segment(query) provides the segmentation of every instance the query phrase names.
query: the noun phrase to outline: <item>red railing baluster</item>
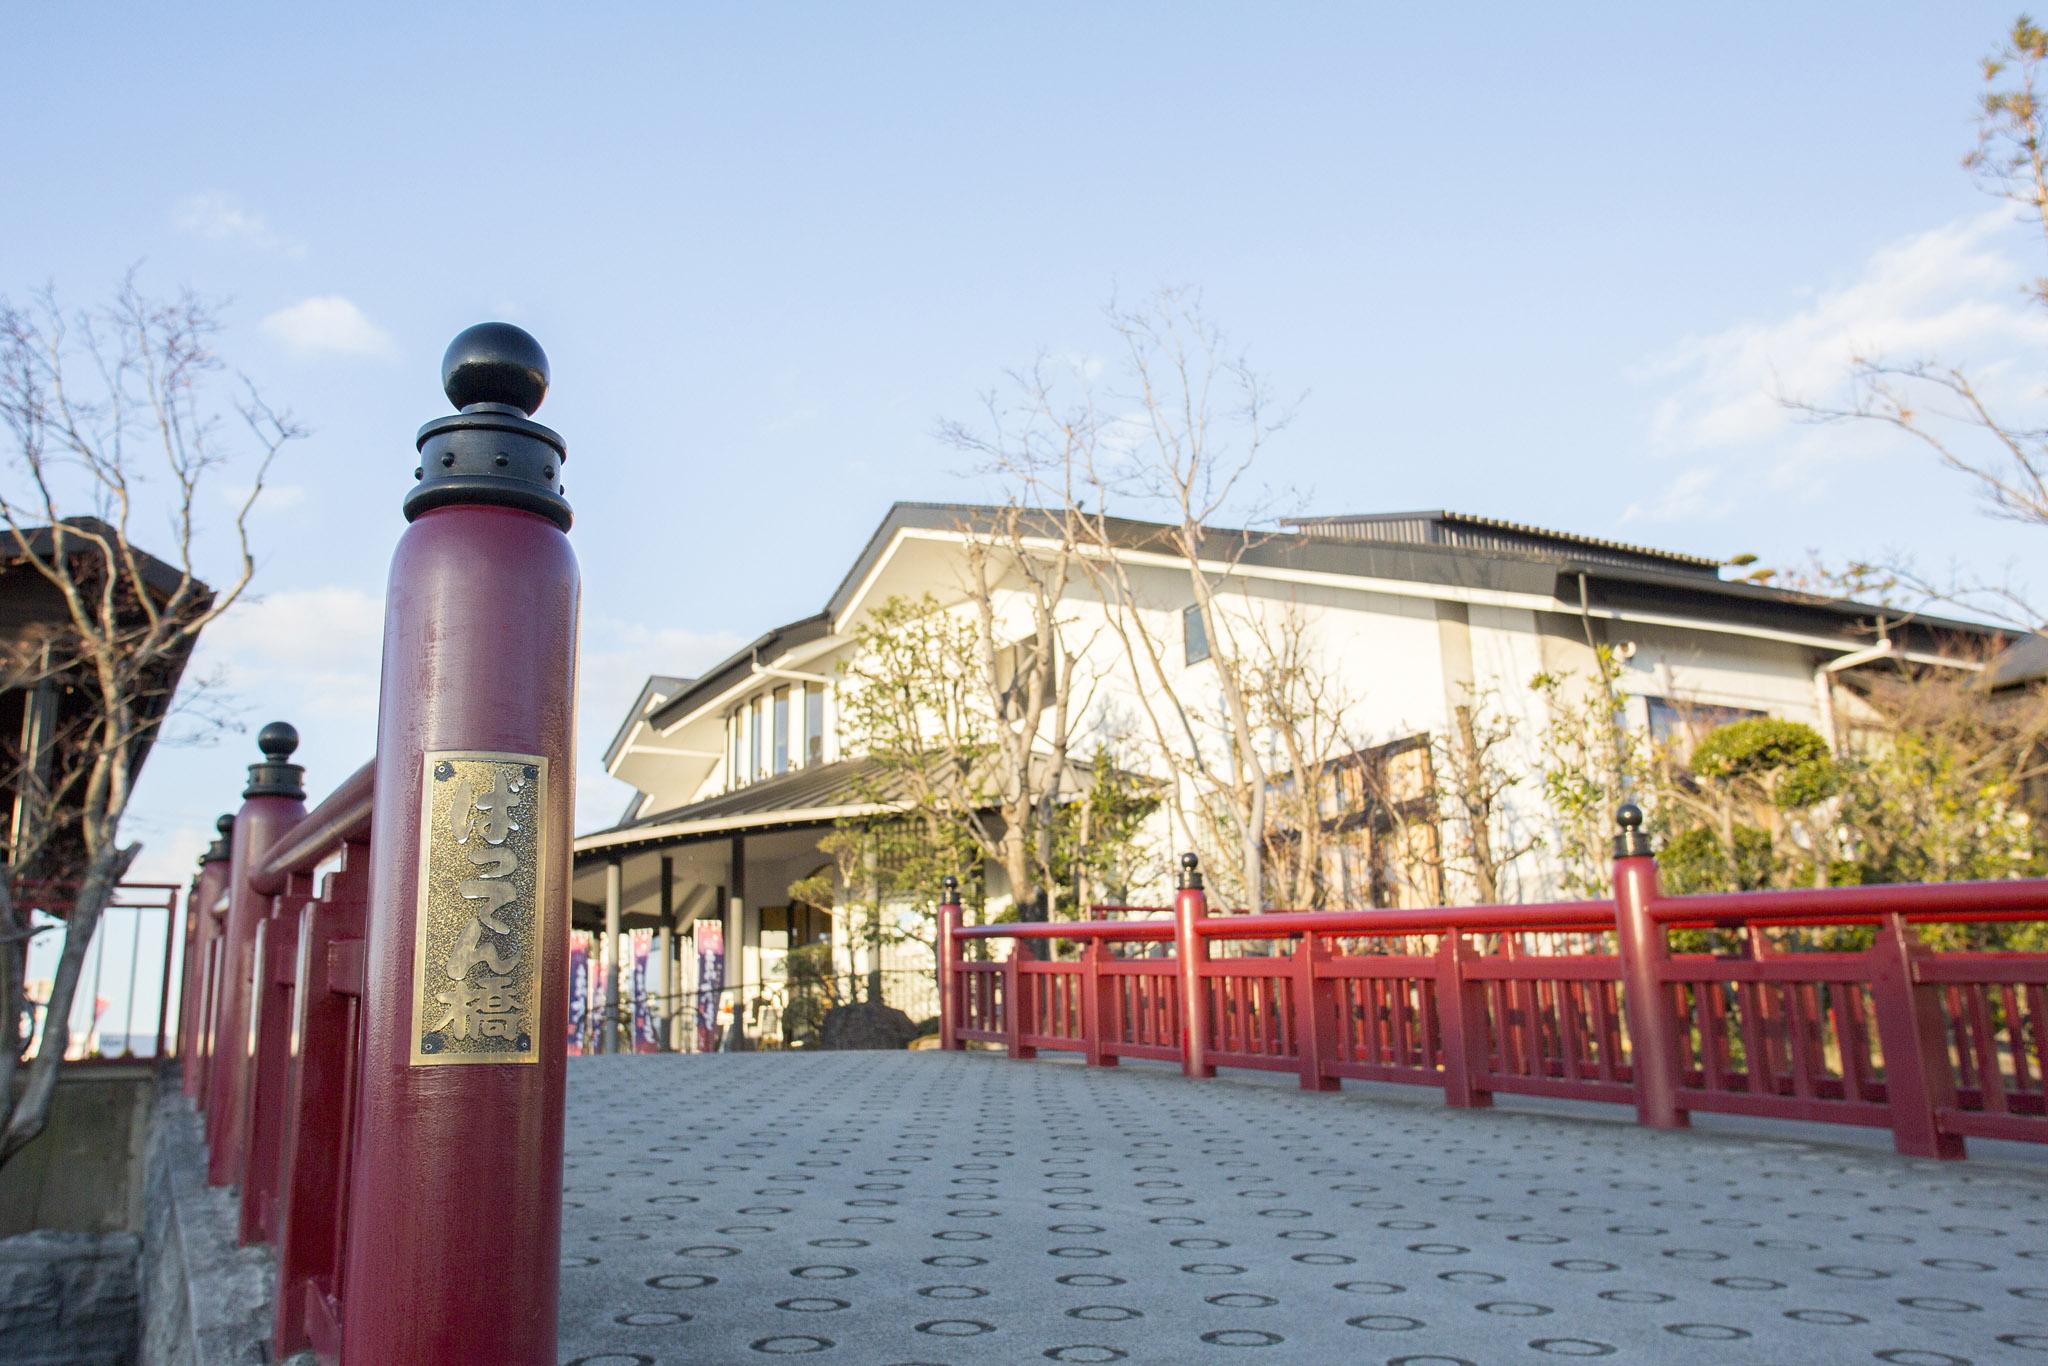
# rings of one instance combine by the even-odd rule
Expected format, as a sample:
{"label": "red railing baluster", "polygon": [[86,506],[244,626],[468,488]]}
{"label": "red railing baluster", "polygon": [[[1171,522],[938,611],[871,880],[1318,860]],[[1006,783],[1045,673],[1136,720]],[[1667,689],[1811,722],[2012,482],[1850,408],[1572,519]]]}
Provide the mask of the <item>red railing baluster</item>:
{"label": "red railing baluster", "polygon": [[1920,950],[1917,936],[1902,914],[1886,915],[1870,953],[1873,991],[1895,1147],[1905,1155],[1959,1159],[1966,1152],[1963,1137],[1942,1131],[1940,1111],[1954,1103],[1954,1084],[1938,992],[1920,987],[1916,979],[1915,962]]}

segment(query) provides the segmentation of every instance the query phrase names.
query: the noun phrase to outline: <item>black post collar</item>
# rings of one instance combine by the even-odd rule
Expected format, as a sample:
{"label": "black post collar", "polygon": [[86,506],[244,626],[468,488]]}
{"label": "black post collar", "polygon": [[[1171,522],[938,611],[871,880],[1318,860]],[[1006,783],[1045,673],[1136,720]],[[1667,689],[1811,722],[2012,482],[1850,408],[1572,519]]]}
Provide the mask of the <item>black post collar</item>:
{"label": "black post collar", "polygon": [[199,860],[202,867],[207,864],[231,861],[232,835],[234,817],[230,814],[224,814],[217,819],[216,826],[219,837],[210,844]]}
{"label": "black post collar", "polygon": [[403,507],[408,522],[431,508],[464,504],[485,504],[512,507],[546,516],[566,532],[573,520],[560,477],[567,446],[558,432],[529,419],[544,399],[550,380],[547,356],[532,336],[512,324],[491,321],[466,329],[452,341],[442,361],[443,390],[460,412],[427,422],[416,439],[421,461]]}
{"label": "black post collar", "polygon": [[300,738],[294,727],[282,720],[265,725],[256,738],[266,760],[249,766],[249,782],[243,797],[276,796],[302,800],[306,795],[303,784],[304,771],[302,766],[289,762]]}

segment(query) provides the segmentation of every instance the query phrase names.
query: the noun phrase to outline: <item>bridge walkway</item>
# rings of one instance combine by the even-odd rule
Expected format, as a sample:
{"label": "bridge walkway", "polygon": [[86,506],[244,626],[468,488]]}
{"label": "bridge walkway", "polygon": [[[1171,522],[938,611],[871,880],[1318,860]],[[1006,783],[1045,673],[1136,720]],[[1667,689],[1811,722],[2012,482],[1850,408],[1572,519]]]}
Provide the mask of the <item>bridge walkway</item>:
{"label": "bridge walkway", "polygon": [[587,1366],[738,1363],[782,1356],[851,1363],[1194,1362],[1539,1362],[1557,1359],[1779,1364],[1878,1361],[1910,1366],[2048,1359],[2048,1166],[1917,1161],[1842,1143],[1712,1132],[1655,1133],[1627,1123],[1527,1111],[1466,1111],[1358,1092],[1307,1094],[1259,1080],[1189,1083],[1174,1072],[935,1052],[583,1058],[570,1064],[561,1359]]}

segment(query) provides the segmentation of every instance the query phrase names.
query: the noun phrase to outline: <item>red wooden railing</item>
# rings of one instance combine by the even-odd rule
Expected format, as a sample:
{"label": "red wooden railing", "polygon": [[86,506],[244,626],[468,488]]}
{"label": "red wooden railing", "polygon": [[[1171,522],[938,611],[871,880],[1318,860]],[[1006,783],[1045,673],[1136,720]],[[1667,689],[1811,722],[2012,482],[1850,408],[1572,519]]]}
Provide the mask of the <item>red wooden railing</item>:
{"label": "red wooden railing", "polygon": [[[240,1241],[273,1245],[279,1270],[271,1341],[276,1359],[311,1348],[325,1361],[338,1360],[349,1147],[356,1106],[368,862],[374,764],[365,764],[319,805],[277,832],[264,852],[206,863],[193,895],[202,916],[238,877],[264,897],[245,995],[248,1005],[247,1035],[238,1097],[228,1100],[238,1130],[229,1137],[242,1156],[238,1214]],[[187,1091],[207,1103],[205,1076],[216,1063],[222,1040],[234,1047],[236,1031],[202,1017],[221,996],[217,979],[222,955],[205,952],[201,921],[188,927],[187,989],[202,1013],[182,1028]]]}
{"label": "red wooden railing", "polygon": [[376,757],[308,812],[290,725],[264,726],[241,805],[204,861],[192,896],[181,998],[197,1008],[182,1030],[186,1089],[205,1114],[209,1181],[238,1188],[239,1240],[273,1246],[278,1269],[270,1357],[305,1351],[352,1366],[553,1366],[556,1346],[564,1083],[571,748],[577,583],[558,468],[567,451],[559,435],[527,419],[546,391],[547,359],[529,336],[501,323],[459,334],[443,361],[444,389],[459,411],[426,424],[390,577]]}
{"label": "red wooden railing", "polygon": [[[1665,897],[1636,812],[1625,808],[1613,900],[1417,910],[1210,914],[1191,856],[1176,903],[1145,918],[963,927],[956,895],[941,908],[942,1045],[1002,1044],[1014,1058],[1067,1049],[1102,1067],[1128,1057],[1178,1061],[1194,1077],[1221,1066],[1295,1072],[1306,1089],[1333,1089],[1345,1078],[1442,1086],[1449,1105],[1486,1106],[1497,1092],[1635,1104],[1641,1123],[1678,1128],[1694,1110],[1891,1128],[1901,1153],[1961,1158],[1968,1136],[2048,1143],[2048,952],[1939,952],[1922,941],[1917,926],[2048,921],[2048,880]],[[1868,948],[1808,951],[1782,930],[1867,927]],[[1674,952],[1672,930],[1722,930],[1731,952]],[[1070,946],[1074,956],[1039,959],[1016,949],[1025,940]],[[1006,959],[970,958],[969,950],[1002,939],[1013,945]]]}

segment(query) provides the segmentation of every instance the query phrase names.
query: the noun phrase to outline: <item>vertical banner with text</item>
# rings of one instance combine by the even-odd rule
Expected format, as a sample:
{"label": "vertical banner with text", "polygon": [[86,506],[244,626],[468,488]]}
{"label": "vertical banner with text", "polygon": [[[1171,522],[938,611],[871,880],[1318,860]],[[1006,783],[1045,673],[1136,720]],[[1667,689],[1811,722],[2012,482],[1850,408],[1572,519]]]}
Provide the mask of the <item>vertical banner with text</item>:
{"label": "vertical banner with text", "polygon": [[698,920],[693,927],[698,963],[697,1026],[699,1052],[715,1051],[717,1046],[719,1018],[718,1008],[724,983],[724,958],[723,925],[716,921]]}

